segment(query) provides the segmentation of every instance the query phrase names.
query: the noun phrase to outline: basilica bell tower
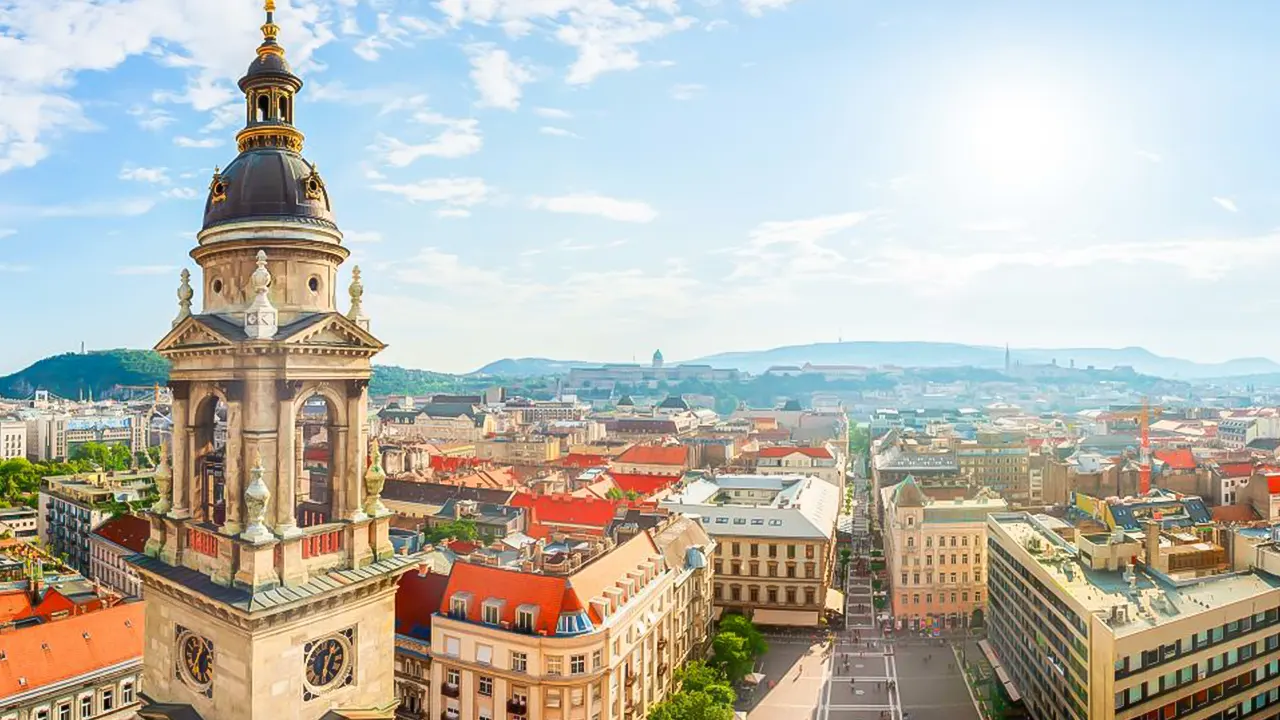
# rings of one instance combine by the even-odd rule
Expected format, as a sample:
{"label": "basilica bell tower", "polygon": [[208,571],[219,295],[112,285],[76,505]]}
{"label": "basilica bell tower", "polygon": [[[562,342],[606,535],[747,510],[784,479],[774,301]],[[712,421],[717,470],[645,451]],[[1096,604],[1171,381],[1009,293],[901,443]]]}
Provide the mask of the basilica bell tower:
{"label": "basilica bell tower", "polygon": [[130,558],[143,580],[147,604],[144,685],[147,718],[195,713],[208,720],[344,717],[377,718],[394,715],[394,596],[397,580],[414,560],[394,554],[389,538],[390,515],[378,498],[385,478],[375,455],[370,459],[367,414],[371,358],[383,349],[362,310],[359,268],[353,269],[346,314],[337,307],[338,270],[349,254],[332,214],[328,189],[316,166],[302,156],[304,136],[295,126],[297,97],[304,83],[289,68],[274,19],[275,0],[266,0],[262,43],[239,86],[245,97],[245,127],[236,135],[239,155],[211,177],[201,230],[191,256],[199,268],[199,312],[194,311],[190,273],[182,271],[177,318],[155,349],[171,362],[172,436],[157,481],[161,499],[150,511],[151,534],[145,554]]}

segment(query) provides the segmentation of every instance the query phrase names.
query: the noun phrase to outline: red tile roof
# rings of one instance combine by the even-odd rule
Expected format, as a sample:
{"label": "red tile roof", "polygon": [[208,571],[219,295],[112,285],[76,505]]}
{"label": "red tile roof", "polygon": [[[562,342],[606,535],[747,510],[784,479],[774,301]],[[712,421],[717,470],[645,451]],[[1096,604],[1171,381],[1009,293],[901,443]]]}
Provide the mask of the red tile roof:
{"label": "red tile roof", "polygon": [[608,456],[588,454],[571,453],[563,457],[553,463],[564,467],[583,468],[588,468],[604,466],[608,464]]}
{"label": "red tile roof", "polygon": [[105,539],[132,551],[136,553],[143,553],[150,534],[150,524],[147,519],[129,514],[125,514],[112,519],[97,528],[94,533]]}
{"label": "red tile roof", "polygon": [[833,459],[830,453],[826,448],[814,447],[771,446],[763,448],[758,452],[758,457],[767,458],[779,458],[786,457],[795,453],[801,453],[811,458],[820,459]]}
{"label": "red tile roof", "polygon": [[461,469],[473,467],[483,464],[484,461],[478,458],[470,457],[435,455],[429,455],[429,465],[431,469],[443,472],[455,472]]}
{"label": "red tile roof", "polygon": [[105,605],[101,597],[94,596],[82,603],[78,604],[66,595],[54,588],[46,588],[40,592],[38,600],[33,599],[28,583],[23,583],[22,587],[10,590],[0,595],[0,622],[8,622],[36,617],[48,620],[57,613],[83,614],[100,609]]}
{"label": "red tile roof", "polygon": [[1254,470],[1253,462],[1236,462],[1234,463],[1222,463],[1218,465],[1219,472],[1222,477],[1232,478],[1245,477],[1251,476]]}
{"label": "red tile roof", "polygon": [[673,476],[646,474],[619,473],[610,471],[609,475],[618,489],[624,492],[633,491],[646,498],[669,487],[679,480],[679,476]]}
{"label": "red tile roof", "polygon": [[429,639],[432,615],[440,608],[449,579],[449,575],[428,572],[424,574],[414,571],[403,575],[399,581],[395,602],[395,632],[422,640]]}
{"label": "red tile roof", "polygon": [[1280,474],[1267,474],[1266,476],[1268,487],[1268,494],[1275,494],[1280,493]]}
{"label": "red tile roof", "polygon": [[580,609],[582,605],[565,577],[540,575],[462,562],[453,565],[445,593],[439,606],[441,614],[449,614],[451,597],[460,592],[470,593],[472,599],[468,604],[467,621],[481,622],[481,607],[484,600],[491,597],[505,599],[499,620],[514,624],[517,607],[521,605],[534,605],[539,608],[534,627],[536,632],[554,635],[560,615],[568,599],[572,596],[570,603]]}
{"label": "red tile roof", "polygon": [[535,495],[527,493],[517,493],[511,500],[511,506],[529,508],[531,515],[531,527],[534,523],[580,529],[594,529],[603,531],[613,519],[618,502],[613,500],[584,497],[576,497],[566,494],[544,495]]}
{"label": "red tile roof", "polygon": [[1194,455],[1189,447],[1170,450],[1158,450],[1153,453],[1156,459],[1160,460],[1165,463],[1171,468],[1177,470],[1194,470],[1197,465]]}
{"label": "red tile roof", "polygon": [[[0,634],[0,651],[8,660],[0,662],[0,698],[61,682],[131,660],[141,660],[145,633],[144,602],[124,604],[102,610]],[[19,678],[25,678],[25,685],[19,684]]]}
{"label": "red tile roof", "polygon": [[684,467],[687,462],[688,450],[682,446],[637,445],[628,449],[615,458],[615,463],[634,464],[665,465]]}

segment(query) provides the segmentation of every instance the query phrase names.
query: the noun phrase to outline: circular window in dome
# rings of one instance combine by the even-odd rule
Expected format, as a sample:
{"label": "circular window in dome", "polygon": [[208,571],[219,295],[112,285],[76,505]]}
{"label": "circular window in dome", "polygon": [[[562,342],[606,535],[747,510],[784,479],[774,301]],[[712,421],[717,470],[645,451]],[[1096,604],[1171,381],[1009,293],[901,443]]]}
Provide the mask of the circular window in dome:
{"label": "circular window in dome", "polygon": [[320,281],[318,277],[312,276],[308,281],[308,286],[312,293],[318,293],[320,288]]}
{"label": "circular window in dome", "polygon": [[219,279],[214,279],[211,284],[211,289],[214,294],[221,294],[223,287],[223,282]]}

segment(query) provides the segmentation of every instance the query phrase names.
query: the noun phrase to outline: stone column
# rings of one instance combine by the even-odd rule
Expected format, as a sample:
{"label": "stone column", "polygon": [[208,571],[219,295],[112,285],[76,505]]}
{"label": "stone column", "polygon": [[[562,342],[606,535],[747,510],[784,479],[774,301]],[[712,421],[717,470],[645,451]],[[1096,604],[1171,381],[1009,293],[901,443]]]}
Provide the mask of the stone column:
{"label": "stone column", "polygon": [[173,396],[171,409],[172,431],[170,443],[172,483],[172,508],[167,516],[177,519],[190,517],[189,494],[193,477],[189,448],[191,432],[189,402],[190,383],[186,381],[170,381],[169,386]]}
{"label": "stone column", "polygon": [[302,385],[300,381],[276,380],[276,397],[278,404],[276,421],[279,455],[276,465],[276,482],[273,490],[276,500],[274,519],[277,534],[283,537],[292,537],[302,534],[297,525],[296,510],[298,493],[297,484],[301,481],[299,459],[304,442],[298,436],[295,406],[297,397]]}
{"label": "stone column", "polygon": [[271,530],[276,524],[276,510],[282,503],[291,508],[291,494],[283,498],[275,485],[278,465],[278,397],[275,379],[271,377],[254,377],[245,381],[241,418],[242,422],[241,434],[243,445],[241,454],[240,477],[238,482],[237,503],[243,503],[243,493],[245,486],[245,469],[260,456],[264,468],[269,469],[265,474],[271,494],[263,523]]}
{"label": "stone column", "polygon": [[356,521],[362,521],[367,517],[363,510],[364,490],[364,476],[366,468],[367,449],[364,440],[364,430],[366,414],[368,380],[351,380],[347,385],[346,429],[347,435],[343,449],[344,467],[342,486],[345,494],[343,510],[343,517]]}
{"label": "stone column", "polygon": [[243,512],[244,468],[247,467],[244,451],[243,431],[244,427],[244,385],[242,381],[235,380],[223,383],[223,389],[227,404],[227,444],[224,450],[224,496],[226,507],[226,520],[220,531],[229,535],[238,535],[243,528]]}

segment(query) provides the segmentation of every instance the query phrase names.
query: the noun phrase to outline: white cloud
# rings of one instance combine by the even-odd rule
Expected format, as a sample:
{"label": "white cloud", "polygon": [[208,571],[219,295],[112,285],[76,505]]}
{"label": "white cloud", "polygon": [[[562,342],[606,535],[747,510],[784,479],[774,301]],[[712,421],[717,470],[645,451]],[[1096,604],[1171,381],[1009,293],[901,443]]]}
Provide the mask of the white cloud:
{"label": "white cloud", "polygon": [[579,138],[579,135],[569,130],[563,128],[552,126],[543,126],[539,128],[539,133],[551,136],[564,137]]}
{"label": "white cloud", "polygon": [[1215,196],[1211,200],[1223,209],[1234,214],[1240,211],[1234,200],[1225,197]]}
{"label": "white cloud", "polygon": [[218,147],[223,144],[223,140],[215,137],[195,138],[184,136],[175,136],[173,141],[176,146],[186,148],[193,148],[206,149]]}
{"label": "white cloud", "polygon": [[1154,152],[1140,149],[1135,151],[1135,154],[1139,157],[1152,163],[1158,163],[1162,162],[1163,158],[1161,154]]}
{"label": "white cloud", "polygon": [[518,108],[523,85],[532,81],[535,77],[529,68],[510,57],[509,53],[490,44],[476,44],[469,47],[471,68],[470,76],[480,96],[479,106],[513,110]]}
{"label": "white cloud", "polygon": [[687,29],[695,24],[694,18],[678,15],[678,4],[672,0],[640,0],[631,5],[608,0],[440,0],[436,3],[451,26],[458,27],[465,23],[484,25],[498,24],[509,36],[519,37],[542,27],[554,26],[553,39],[577,51],[577,56],[567,74],[566,81],[572,84],[587,84],[605,72],[633,70],[641,65],[637,47],[675,31]]}
{"label": "white cloud", "polygon": [[669,91],[670,98],[680,101],[689,100],[702,93],[705,89],[705,85],[694,83],[683,83],[672,86]]}
{"label": "white cloud", "polygon": [[471,290],[498,289],[503,287],[504,281],[501,273],[495,270],[464,264],[457,255],[444,252],[434,247],[427,247],[412,258],[396,265],[395,278],[401,282],[443,288],[458,288]]}
{"label": "white cloud", "polygon": [[136,119],[138,126],[149,131],[158,131],[176,122],[176,118],[166,110],[149,106],[135,105],[129,109],[128,114]]}
{"label": "white cloud", "polygon": [[154,184],[169,184],[171,181],[168,175],[168,169],[163,167],[136,167],[126,166],[119,172],[119,178],[125,180],[149,183]]}
{"label": "white cloud", "polygon": [[573,194],[557,197],[533,197],[530,202],[530,207],[557,213],[565,213],[594,215],[622,222],[645,223],[653,221],[657,216],[657,211],[645,202],[633,200],[624,200],[593,194]]}
{"label": "white cloud", "polygon": [[368,231],[346,230],[343,232],[344,240],[349,243],[361,244],[368,243],[378,243],[383,241],[383,237],[381,233],[377,231]]}
{"label": "white cloud", "polygon": [[755,17],[761,17],[766,10],[784,9],[793,0],[740,0],[744,11],[748,14]]}
{"label": "white cloud", "polygon": [[547,107],[539,107],[534,109],[534,113],[541,117],[551,119],[570,119],[574,116],[569,112],[562,109]]}
{"label": "white cloud", "polygon": [[732,252],[737,258],[730,277],[772,278],[782,280],[806,277],[810,279],[822,274],[833,272],[845,262],[845,257],[837,251],[821,244],[826,239],[860,224],[873,215],[868,212],[850,212],[791,221],[773,221],[761,223],[749,233],[747,245]]}
{"label": "white cloud", "polygon": [[379,135],[374,145],[370,147],[384,162],[393,167],[405,167],[424,157],[457,158],[473,154],[479,151],[483,144],[483,137],[476,119],[452,118],[425,109],[414,115],[414,122],[443,129],[428,142],[417,144],[408,143],[397,138],[385,135]]}
{"label": "white cloud", "polygon": [[200,193],[192,188],[186,187],[180,187],[178,188],[171,188],[164,191],[161,195],[167,198],[183,200],[192,200],[200,197]]}
{"label": "white cloud", "polygon": [[0,240],[17,234],[17,230],[9,228],[0,228]]}
{"label": "white cloud", "polygon": [[126,199],[91,201],[81,203],[34,206],[10,206],[0,205],[0,217],[37,218],[49,219],[54,218],[119,217],[139,216],[147,213],[157,204],[154,198],[126,198]]}
{"label": "white cloud", "polygon": [[179,272],[179,268],[175,266],[157,265],[136,265],[117,267],[114,271],[114,275],[129,276],[155,276],[166,275]]}
{"label": "white cloud", "polygon": [[30,266],[4,263],[0,263],[0,273],[25,273],[31,270]]}
{"label": "white cloud", "polygon": [[471,212],[469,210],[462,208],[443,208],[436,211],[436,215],[441,218],[452,218],[456,219],[461,218],[466,218],[471,216]]}
{"label": "white cloud", "polygon": [[488,199],[491,190],[483,179],[474,177],[462,178],[433,178],[407,184],[378,183],[372,186],[374,190],[399,196],[413,203],[441,203],[448,209],[463,209],[483,203]]}

